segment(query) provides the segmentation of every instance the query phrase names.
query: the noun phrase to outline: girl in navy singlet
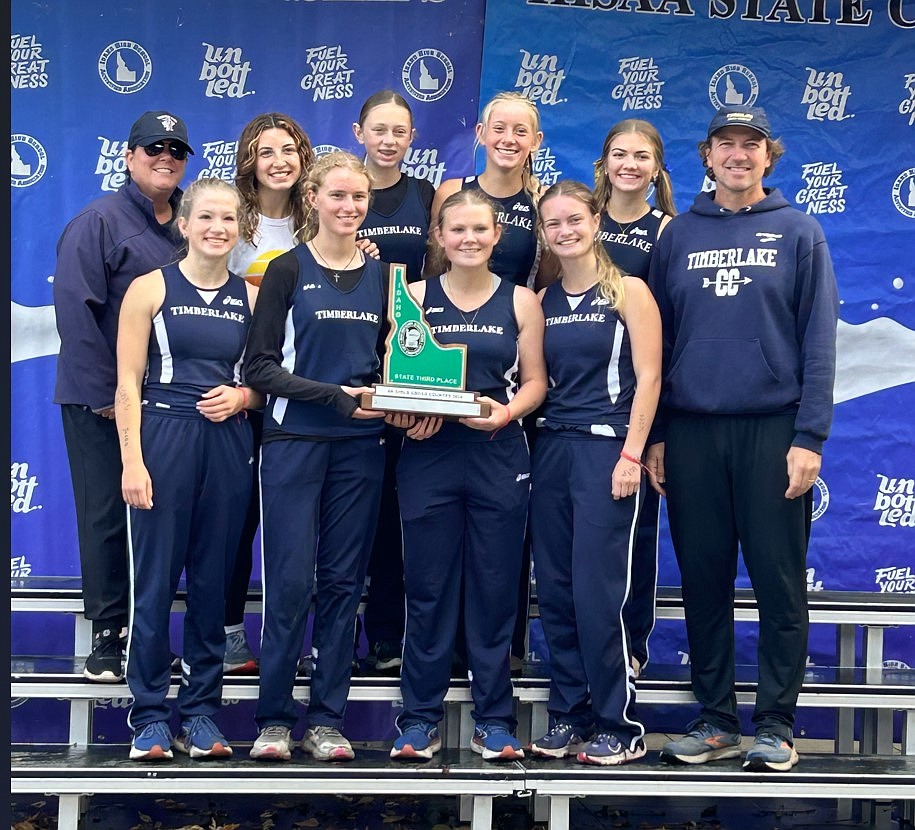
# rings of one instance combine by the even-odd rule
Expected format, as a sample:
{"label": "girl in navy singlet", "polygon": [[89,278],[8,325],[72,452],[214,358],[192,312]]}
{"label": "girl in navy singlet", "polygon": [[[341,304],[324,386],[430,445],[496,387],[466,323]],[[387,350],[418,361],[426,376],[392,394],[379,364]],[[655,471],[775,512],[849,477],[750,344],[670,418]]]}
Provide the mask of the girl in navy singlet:
{"label": "girl in navy singlet", "polygon": [[[664,163],[664,148],[659,133],[651,123],[638,119],[626,119],[613,126],[606,136],[601,156],[594,164],[595,196],[601,208],[600,237],[611,259],[623,274],[647,279],[651,251],[658,236],[675,213],[671,180]],[[653,186],[655,207],[650,205],[646,198]]]}
{"label": "girl in navy singlet", "polygon": [[[238,243],[230,256],[229,264],[232,271],[256,286],[260,286],[268,261],[303,240],[305,220],[304,179],[315,158],[309,138],[295,120],[281,113],[272,112],[258,115],[244,127],[238,141],[235,182],[242,200]],[[247,674],[256,672],[256,658],[248,643],[244,622],[244,614],[252,568],[252,548],[260,520],[259,491],[257,464],[252,466],[252,494],[226,600],[225,625],[227,640],[223,669],[226,673]],[[264,416],[258,410],[249,416],[254,436],[256,455],[259,451]]]}
{"label": "girl in navy singlet", "polygon": [[318,158],[308,174],[305,188],[309,209],[305,242],[271,260],[267,268],[251,330],[244,368],[250,383],[267,395],[260,469],[264,597],[259,696],[255,717],[260,732],[249,754],[256,759],[289,760],[298,715],[292,693],[312,598],[316,601],[312,643],[318,646],[311,681],[303,748],[319,761],[353,759],[353,748],[341,733],[352,671],[353,629],[378,512],[384,462],[383,414],[360,409],[357,398],[379,377],[378,345],[386,312],[387,268],[358,249],[355,236],[368,208],[371,182],[364,165],[351,154],[337,151]]}
{"label": "girl in navy singlet", "polygon": [[546,757],[576,756],[580,762],[614,766],[645,756],[644,728],[634,715],[634,697],[623,608],[629,589],[630,565],[642,495],[646,487],[641,460],[660,392],[661,336],[659,312],[645,281],[620,275],[597,238],[599,210],[588,187],[578,182],[560,181],[541,198],[540,221],[546,241],[563,266],[561,279],[544,289],[540,295],[546,323],[544,349],[550,383],[533,452],[531,510],[532,550],[538,577],[538,603],[550,656],[550,730],[531,744],[532,753]]}
{"label": "girl in navy singlet", "polygon": [[533,291],[497,277],[487,266],[502,229],[495,221],[496,207],[480,191],[464,190],[451,195],[441,207],[434,233],[451,266],[443,274],[409,286],[438,342],[462,343],[467,346],[466,386],[492,405],[489,416],[448,421],[422,442],[407,434],[397,472],[403,530],[407,616],[401,682],[404,709],[397,722],[401,733],[390,752],[393,758],[430,758],[442,746],[438,728],[447,691],[463,593],[463,619],[476,726],[470,747],[488,760],[513,760],[524,756],[515,732],[509,660],[529,494],[529,453],[519,419],[540,405],[547,387],[542,352],[543,316]]}
{"label": "girl in navy singlet", "polygon": [[[375,242],[383,262],[406,264],[408,283],[421,279],[434,188],[428,180],[414,178],[400,169],[415,133],[412,112],[406,100],[393,90],[383,90],[372,95],[365,102],[353,127],[356,138],[365,148],[365,163],[373,180],[372,202],[357,237]],[[377,672],[398,674],[401,663],[402,642],[405,619],[403,577],[402,539],[395,476],[403,433],[393,426],[386,428],[386,463],[379,520],[369,564],[363,620],[368,646],[368,663]]]}
{"label": "girl in navy singlet", "polygon": [[[479,176],[447,180],[438,188],[432,210],[432,221],[435,225],[440,207],[451,194],[462,189],[478,190],[491,198],[498,208],[497,219],[502,227],[502,234],[494,250],[489,266],[492,272],[513,283],[537,289],[555,279],[558,271],[555,258],[542,248],[536,229],[537,202],[542,188],[533,173],[533,160],[543,139],[538,109],[529,98],[517,92],[499,92],[482,109],[480,122],[476,126],[476,147],[483,146],[485,153],[485,168]],[[518,610],[512,645],[513,670],[520,672],[526,652],[530,594],[530,550],[527,541],[518,589]],[[443,270],[440,249],[430,240],[429,259],[433,267],[426,271],[435,276]],[[533,440],[533,417],[523,423],[529,442]],[[456,663],[462,663],[464,646],[459,634]]]}
{"label": "girl in navy singlet", "polygon": [[[602,209],[599,237],[611,259],[623,274],[647,280],[652,249],[660,233],[675,213],[671,181],[664,163],[664,147],[659,133],[651,123],[638,119],[626,119],[613,126],[605,138],[601,158],[595,162],[595,198]],[[648,640],[655,623],[655,603],[657,576],[657,552],[660,499],[652,487],[645,492],[632,568],[632,586],[624,614],[630,637],[631,661],[636,678],[649,660]],[[653,186],[655,208],[646,200]]]}
{"label": "girl in navy singlet", "polygon": [[[239,195],[232,185],[217,179],[202,179],[189,186],[177,211],[177,227],[188,246],[187,255],[177,263],[136,278],[126,293],[120,314],[118,344],[118,386],[115,409],[123,465],[122,494],[128,506],[131,600],[126,679],[134,699],[129,718],[134,735],[129,757],[141,760],[172,758],[172,746],[195,757],[227,757],[233,751],[211,718],[220,708],[225,637],[223,622],[226,583],[232,568],[251,487],[252,434],[242,410],[262,405],[261,395],[240,384],[240,367],[257,291],[227,269],[228,255],[238,238]],[[172,740],[166,698],[170,684],[169,619],[181,572],[185,572],[188,598],[184,626],[183,678],[178,692],[179,734]]]}
{"label": "girl in navy singlet", "polygon": [[382,261],[406,264],[408,283],[421,279],[429,227],[431,207],[435,192],[433,185],[425,179],[417,179],[400,169],[415,134],[412,111],[404,98],[392,90],[383,90],[372,95],[364,103],[353,129],[356,138],[365,148],[365,164],[373,180],[371,204],[358,234],[358,239],[370,239],[376,243]]}
{"label": "girl in navy singlet", "polygon": [[[480,122],[476,126],[477,145],[484,148],[486,157],[484,170],[480,175],[446,180],[438,187],[432,207],[432,225],[436,224],[441,206],[450,195],[462,189],[478,189],[491,198],[498,208],[497,218],[502,228],[501,238],[494,249],[490,265],[492,272],[511,282],[532,288],[544,285],[555,277],[555,263],[543,255],[535,228],[540,185],[533,173],[533,159],[543,139],[537,108],[529,98],[517,92],[503,92],[496,95],[483,109]],[[428,274],[437,276],[442,269],[441,251],[432,238]]]}

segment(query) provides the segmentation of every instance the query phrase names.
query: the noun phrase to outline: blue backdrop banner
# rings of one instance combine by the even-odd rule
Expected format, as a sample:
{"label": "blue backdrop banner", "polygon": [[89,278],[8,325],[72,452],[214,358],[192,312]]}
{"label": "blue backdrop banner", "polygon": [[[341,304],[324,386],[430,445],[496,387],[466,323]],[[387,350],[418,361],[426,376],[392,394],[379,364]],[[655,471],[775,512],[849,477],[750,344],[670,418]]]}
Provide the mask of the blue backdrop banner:
{"label": "blue backdrop banner", "polygon": [[[244,124],[262,111],[284,111],[303,124],[319,154],[337,148],[359,151],[351,127],[366,96],[387,86],[401,92],[412,105],[418,132],[404,168],[433,182],[474,172],[473,129],[482,103],[501,90],[519,90],[538,103],[545,134],[535,171],[545,185],[568,176],[590,183],[606,132],[621,118],[646,118],[662,132],[678,208],[684,211],[706,183],[696,149],[716,105],[737,103],[763,105],[788,151],[767,181],[823,225],[833,256],[841,297],[834,427],[815,492],[815,521],[808,565],[808,590],[840,589],[915,594],[915,454],[912,449],[915,384],[915,0],[387,0],[250,0],[244,3],[169,0],[147,3],[14,3],[11,22],[12,350],[11,577],[79,575],[73,500],[58,408],[52,403],[57,349],[52,293],[56,240],[67,221],[88,201],[125,183],[124,152],[129,125],[145,110],[170,109],[185,118],[196,154],[189,159],[186,182],[201,177],[233,178],[237,138]],[[688,661],[683,624],[664,623],[653,641],[655,658],[665,662]],[[887,631],[884,656],[888,664],[915,663],[912,633]],[[680,577],[662,526],[660,583],[677,586]],[[811,642],[811,664],[834,665],[834,641],[818,632]],[[754,633],[740,631],[741,647],[748,663],[754,662]],[[535,652],[547,658],[535,632]]]}
{"label": "blue backdrop banner", "polygon": [[[697,192],[709,187],[696,149],[716,107],[729,104],[762,105],[788,150],[765,184],[778,187],[795,206],[821,221],[833,256],[841,298],[834,425],[815,490],[815,521],[808,562],[808,589],[915,593],[915,461],[912,414],[915,404],[915,4],[912,0],[526,0],[489,0],[487,5],[481,100],[501,90],[519,90],[537,102],[545,133],[535,172],[545,185],[567,177],[593,183],[593,168],[609,128],[624,117],[650,120],[662,133],[679,211],[687,210]],[[678,625],[652,639],[661,662],[687,661],[685,631]],[[888,631],[885,658],[914,664],[915,644],[910,633]],[[679,576],[665,530],[661,532],[660,583],[676,586]],[[813,637],[811,662],[834,663],[833,644]],[[743,637],[747,662],[755,662],[754,641]]]}
{"label": "blue backdrop banner", "polygon": [[152,5],[87,0],[79,3],[15,4],[11,32],[11,158],[13,266],[11,276],[12,358],[11,575],[79,575],[73,501],[58,407],[52,404],[57,350],[52,293],[56,241],[68,220],[94,197],[117,190],[127,178],[123,155],[130,125],[145,110],[170,109],[186,120],[195,155],[189,157],[186,180],[207,177],[234,179],[237,140],[243,126],[258,113],[280,110],[302,124],[319,155],[337,148],[360,152],[351,128],[366,97],[386,87],[401,93],[413,108],[417,135],[403,167],[436,185],[446,176],[461,175],[470,165],[478,103],[484,0],[331,2],[163,0]]}

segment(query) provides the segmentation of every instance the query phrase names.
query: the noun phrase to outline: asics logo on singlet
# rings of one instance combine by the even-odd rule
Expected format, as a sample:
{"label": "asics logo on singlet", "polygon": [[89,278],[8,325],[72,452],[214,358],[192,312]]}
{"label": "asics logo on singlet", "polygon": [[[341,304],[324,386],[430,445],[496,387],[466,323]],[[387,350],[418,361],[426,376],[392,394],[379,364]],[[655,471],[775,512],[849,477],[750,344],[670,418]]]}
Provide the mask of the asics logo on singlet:
{"label": "asics logo on singlet", "polygon": [[519,212],[530,212],[530,205],[525,204],[518,202],[513,205],[512,210]]}
{"label": "asics logo on singlet", "polygon": [[759,232],[755,235],[761,243],[769,243],[777,240],[782,238],[782,234],[771,233],[765,232]]}
{"label": "asics logo on singlet", "polygon": [[425,310],[426,315],[437,313],[444,313],[444,307],[431,307]]}
{"label": "asics logo on singlet", "polygon": [[647,228],[634,228],[629,231],[633,235],[643,236],[647,236],[648,232]]}
{"label": "asics logo on singlet", "polygon": [[229,296],[223,300],[223,305],[241,306],[245,305],[242,299]]}
{"label": "asics logo on singlet", "polygon": [[310,283],[309,284],[305,284],[301,290],[306,291],[318,288],[317,284]]}
{"label": "asics logo on singlet", "polygon": [[591,306],[605,306],[610,304],[610,301],[608,299],[601,297],[597,297],[591,302]]}
{"label": "asics logo on singlet", "polygon": [[526,480],[530,478],[530,473],[519,473],[516,478],[516,482],[520,482]]}

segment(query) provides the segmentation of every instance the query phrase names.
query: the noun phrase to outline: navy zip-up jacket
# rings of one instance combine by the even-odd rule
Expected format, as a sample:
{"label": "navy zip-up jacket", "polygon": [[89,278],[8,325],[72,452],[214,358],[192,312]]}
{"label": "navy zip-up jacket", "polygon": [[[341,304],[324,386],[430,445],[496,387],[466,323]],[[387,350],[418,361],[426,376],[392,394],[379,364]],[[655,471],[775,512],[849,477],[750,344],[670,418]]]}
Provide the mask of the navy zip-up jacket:
{"label": "navy zip-up jacket", "polygon": [[[156,219],[153,202],[141,192],[132,180],[119,190],[94,200],[69,222],[58,241],[53,293],[57,327],[61,342],[58,360],[54,402],[58,404],[79,404],[96,411],[113,406],[117,379],[116,352],[118,318],[123,297],[132,280],[176,260],[176,242],[171,223],[162,226]],[[177,188],[169,200],[175,212],[183,192]]]}
{"label": "navy zip-up jacket", "polygon": [[838,311],[837,288],[829,251],[818,221],[792,207],[776,188],[758,203],[734,213],[713,202],[714,193],[699,193],[689,211],[673,218],[655,245],[648,278],[662,316],[664,347],[663,406],[668,409],[711,414],[760,414],[796,413],[794,445],[820,453],[832,422]]}

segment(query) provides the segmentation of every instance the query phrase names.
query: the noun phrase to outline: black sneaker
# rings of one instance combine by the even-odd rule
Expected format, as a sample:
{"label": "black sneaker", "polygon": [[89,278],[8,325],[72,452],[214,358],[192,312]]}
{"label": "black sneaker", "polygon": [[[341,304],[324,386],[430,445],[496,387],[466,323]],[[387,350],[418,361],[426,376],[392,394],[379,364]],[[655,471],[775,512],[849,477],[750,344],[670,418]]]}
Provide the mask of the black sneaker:
{"label": "black sneaker", "polygon": [[92,651],[86,660],[83,674],[90,681],[111,683],[123,681],[124,675],[124,649],[119,628],[107,628],[93,634]]}
{"label": "black sneaker", "polygon": [[402,646],[399,642],[381,641],[374,644],[370,652],[372,656],[371,662],[374,666],[375,671],[382,673],[389,673],[398,674],[402,664]]}

